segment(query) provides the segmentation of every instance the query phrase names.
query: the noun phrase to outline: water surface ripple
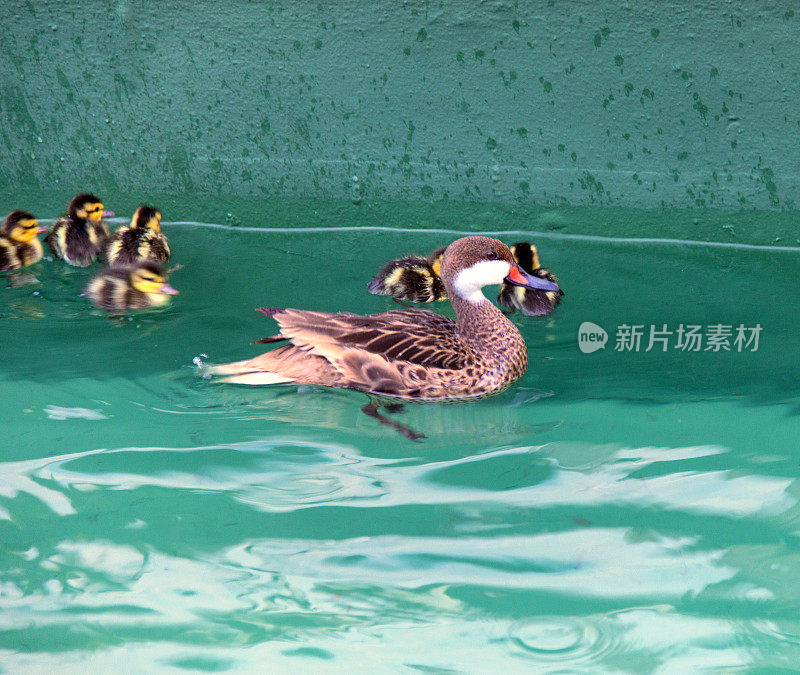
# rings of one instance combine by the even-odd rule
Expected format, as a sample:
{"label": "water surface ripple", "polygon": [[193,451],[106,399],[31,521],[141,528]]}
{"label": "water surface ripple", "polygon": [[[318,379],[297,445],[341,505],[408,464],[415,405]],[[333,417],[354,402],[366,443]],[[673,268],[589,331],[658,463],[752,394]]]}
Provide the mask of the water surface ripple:
{"label": "water surface ripple", "polygon": [[[514,317],[530,345],[532,370],[504,395],[467,405],[408,407],[400,419],[429,437],[415,445],[361,414],[362,396],[305,387],[237,388],[199,378],[192,357],[221,361],[257,353],[249,343],[272,329],[252,308],[268,304],[363,312],[387,310],[391,302],[365,294],[364,249],[380,263],[391,255],[432,249],[441,242],[441,233],[278,233],[180,227],[170,233],[179,263],[173,282],[182,292],[170,308],[120,321],[91,310],[78,294],[88,272],[39,263],[40,286],[6,289],[0,322],[4,329],[0,395],[9,427],[0,469],[0,659],[9,672],[112,670],[273,670],[473,672],[693,672],[717,669],[774,671],[793,668],[800,658],[797,462],[800,427],[795,358],[800,341],[798,318],[763,300],[775,294],[795,307],[800,294],[783,252],[546,238],[539,247],[568,292],[555,316],[539,321]],[[574,335],[584,319],[613,329],[618,323],[762,322],[764,345],[752,354],[578,352]],[[242,269],[208,270],[203,254],[224,244]],[[317,272],[313,285],[304,280],[310,265]]]}

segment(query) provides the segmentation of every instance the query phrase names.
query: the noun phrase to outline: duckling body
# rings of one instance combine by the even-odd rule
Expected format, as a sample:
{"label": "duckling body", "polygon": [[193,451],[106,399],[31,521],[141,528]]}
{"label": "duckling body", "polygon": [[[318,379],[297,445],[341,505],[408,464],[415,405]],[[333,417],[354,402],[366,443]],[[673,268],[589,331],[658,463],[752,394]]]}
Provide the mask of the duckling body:
{"label": "duckling body", "polygon": [[546,290],[558,289],[554,283],[526,275],[513,260],[510,250],[499,241],[485,237],[465,237],[448,246],[441,263],[441,280],[455,309],[456,321],[427,311],[394,311],[364,316],[346,313],[328,313],[293,309],[263,308],[259,311],[277,320],[280,333],[260,342],[286,341],[290,343],[249,360],[211,367],[211,373],[229,376],[224,381],[245,384],[302,383],[352,389],[376,395],[426,401],[479,398],[501,392],[526,371],[528,362],[526,345],[517,328],[481,292],[482,286],[508,281]]}
{"label": "duckling body", "polygon": [[0,271],[16,270],[30,265],[40,260],[43,254],[43,247],[36,235],[48,229],[39,226],[38,222],[32,214],[26,211],[16,210],[6,217],[0,230]]}
{"label": "duckling body", "polygon": [[84,267],[91,265],[102,250],[110,234],[107,224],[102,220],[105,215],[114,214],[104,210],[103,203],[94,195],[87,193],[80,193],[69,203],[67,216],[59,217],[44,240],[55,256],[75,266]]}
{"label": "duckling body", "polygon": [[166,238],[160,229],[161,213],[155,208],[148,206],[140,206],[135,212],[130,225],[120,229],[111,236],[107,241],[104,248],[104,256],[108,266],[127,266],[146,260],[154,260],[166,263],[170,256],[170,249]]}
{"label": "duckling body", "polygon": [[170,296],[179,293],[167,283],[167,274],[161,265],[153,261],[147,261],[131,266],[106,268],[93,278],[83,291],[97,307],[114,311],[122,311],[162,305],[168,301]]}
{"label": "duckling body", "polygon": [[[447,300],[448,296],[438,273],[445,248],[439,248],[426,258],[418,256],[409,256],[388,262],[368,284],[368,289],[372,294],[392,296],[396,301],[426,303]],[[560,303],[564,293],[560,288],[551,291],[521,287],[504,282],[498,296],[498,302],[512,311],[518,310],[529,316],[542,316],[552,313]],[[513,245],[510,249],[516,263],[529,275],[558,284],[557,278],[549,271],[540,266],[537,248],[531,243],[522,242]]]}
{"label": "duckling body", "polygon": [[379,295],[389,295],[398,300],[421,303],[426,303],[447,300],[447,295],[444,285],[441,280],[438,269],[444,249],[440,249],[427,258],[414,255],[407,256],[388,262],[368,284],[368,289],[371,293]]}

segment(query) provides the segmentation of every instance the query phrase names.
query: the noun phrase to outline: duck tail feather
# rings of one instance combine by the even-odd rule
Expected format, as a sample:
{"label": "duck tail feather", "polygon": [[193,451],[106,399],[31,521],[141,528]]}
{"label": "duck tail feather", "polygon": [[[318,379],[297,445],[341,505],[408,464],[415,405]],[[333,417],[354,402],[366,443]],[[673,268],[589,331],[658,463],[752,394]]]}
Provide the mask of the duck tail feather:
{"label": "duck tail feather", "polygon": [[271,336],[252,341],[251,344],[262,344],[286,341],[289,339],[279,334]]}

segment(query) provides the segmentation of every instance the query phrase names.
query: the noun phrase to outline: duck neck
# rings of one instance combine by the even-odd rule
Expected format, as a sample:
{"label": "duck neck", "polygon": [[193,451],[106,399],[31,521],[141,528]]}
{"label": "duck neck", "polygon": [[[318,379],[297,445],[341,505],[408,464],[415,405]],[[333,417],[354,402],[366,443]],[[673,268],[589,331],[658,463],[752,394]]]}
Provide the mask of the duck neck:
{"label": "duck neck", "polygon": [[492,303],[480,293],[480,298],[473,296],[470,300],[453,293],[450,298],[455,311],[459,335],[477,352],[489,351],[494,353],[498,347],[498,337],[507,336],[517,349],[521,342],[524,348],[521,335],[515,325]]}

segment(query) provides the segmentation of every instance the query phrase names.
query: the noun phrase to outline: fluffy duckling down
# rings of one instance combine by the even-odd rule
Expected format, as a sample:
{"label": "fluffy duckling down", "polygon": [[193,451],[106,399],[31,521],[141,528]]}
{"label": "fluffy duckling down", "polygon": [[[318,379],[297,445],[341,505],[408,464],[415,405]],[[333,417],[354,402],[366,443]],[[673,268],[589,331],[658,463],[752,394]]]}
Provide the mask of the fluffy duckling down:
{"label": "fluffy duckling down", "polygon": [[[390,296],[400,302],[428,303],[449,299],[440,277],[440,266],[445,248],[439,248],[426,258],[414,255],[393,260],[386,264],[368,284],[368,290],[373,294]],[[561,289],[549,290],[521,287],[504,282],[498,296],[498,303],[513,311],[518,310],[527,316],[544,316],[552,313],[559,304],[564,293]],[[532,243],[521,242],[509,247],[516,263],[529,275],[558,284],[557,278],[549,271],[540,266],[538,251]]]}
{"label": "fluffy duckling down", "polygon": [[445,249],[440,248],[426,258],[415,255],[410,255],[388,262],[368,284],[368,289],[372,294],[383,295],[388,295],[399,301],[423,303],[427,303],[446,300],[447,294],[439,272],[442,255]]}
{"label": "fluffy duckling down", "polygon": [[166,262],[170,256],[170,250],[166,237],[161,231],[160,223],[162,215],[158,210],[150,206],[143,205],[138,207],[132,218],[130,225],[120,229],[109,238],[104,248],[104,256],[108,266],[126,266],[147,260]]}
{"label": "fluffy duckling down", "polygon": [[0,230],[0,271],[16,270],[41,260],[43,253],[42,245],[36,236],[41,233],[46,232],[48,228],[40,226],[33,214],[20,210],[15,210],[6,217]]}
{"label": "fluffy duckling down", "polygon": [[150,259],[131,266],[106,268],[93,278],[85,288],[84,293],[96,306],[109,310],[120,311],[158,306],[165,304],[171,296],[179,292],[167,283],[168,274],[160,264]]}
{"label": "fluffy duckling down", "polygon": [[68,213],[57,220],[44,240],[55,256],[75,266],[84,267],[91,265],[102,250],[111,233],[103,218],[113,216],[113,212],[104,210],[104,205],[100,199],[89,193],[80,193],[74,197],[68,206]]}

